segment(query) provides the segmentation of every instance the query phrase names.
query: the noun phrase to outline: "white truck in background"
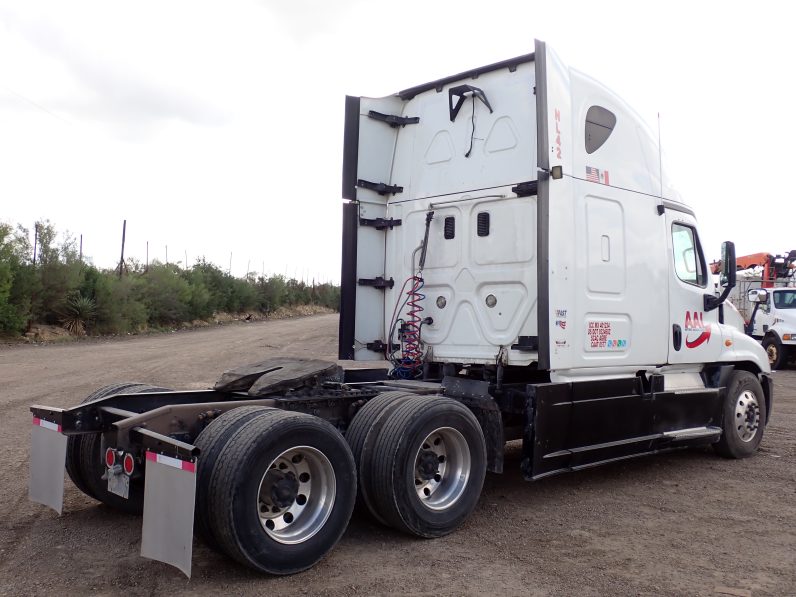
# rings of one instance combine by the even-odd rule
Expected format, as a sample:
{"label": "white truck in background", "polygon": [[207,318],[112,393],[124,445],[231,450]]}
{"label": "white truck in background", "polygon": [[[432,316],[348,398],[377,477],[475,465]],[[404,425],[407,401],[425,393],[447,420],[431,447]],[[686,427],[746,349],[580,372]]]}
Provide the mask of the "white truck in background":
{"label": "white truck in background", "polygon": [[[781,369],[796,358],[796,250],[781,254],[757,253],[736,258],[738,267],[736,287],[731,290],[725,304],[725,316],[738,327],[738,319],[742,320],[741,330],[761,342],[767,354],[772,369]],[[720,263],[712,263],[714,278],[719,269]],[[721,292],[716,282],[716,293]]]}
{"label": "white truck in background", "polygon": [[747,328],[749,335],[760,341],[767,354],[772,369],[779,369],[796,359],[796,287],[781,287],[779,288],[753,288],[748,291],[747,297],[754,305]]}
{"label": "white truck in background", "polygon": [[64,487],[63,463],[76,487],[122,512],[143,512],[142,555],[170,563],[190,576],[193,535],[241,564],[269,574],[289,574],[310,568],[341,539],[356,501],[382,523],[417,537],[438,537],[454,531],[475,509],[487,471],[502,473],[505,442],[522,440],[521,470],[528,481],[634,457],[710,443],[727,458],[745,458],[756,452],[771,412],[773,393],[768,358],[759,343],[723,321],[722,303],[735,283],[734,246],[723,244],[722,296],[714,296],[694,214],[680,199],[659,167],[658,146],[638,115],[613,92],[561,62],[545,43],[537,41],[533,53],[416,86],[385,98],[346,97],[343,176],[344,217],[339,359],[375,362],[372,369],[278,358],[226,372],[212,390],[171,391],[132,383],[103,388],[73,408],[33,406],[30,497],[61,511]]}

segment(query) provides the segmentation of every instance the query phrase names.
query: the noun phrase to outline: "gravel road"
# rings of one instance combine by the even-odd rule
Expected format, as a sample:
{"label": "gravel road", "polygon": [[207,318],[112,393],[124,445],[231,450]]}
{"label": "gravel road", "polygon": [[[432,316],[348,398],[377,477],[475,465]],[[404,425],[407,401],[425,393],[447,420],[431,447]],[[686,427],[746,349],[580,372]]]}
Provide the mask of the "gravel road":
{"label": "gravel road", "polygon": [[262,577],[195,543],[192,580],[175,569],[140,557],[140,518],[120,515],[86,497],[66,480],[64,516],[27,501],[29,404],[73,405],[98,387],[117,381],[138,381],[176,388],[206,388],[224,369],[278,354],[335,359],[337,319],[336,315],[234,325],[161,335],[44,346],[0,347],[0,595],[43,594],[139,595],[178,594],[302,595],[401,594],[438,595],[796,595],[796,370],[775,373],[775,406],[759,454],[742,462],[725,460],[704,449],[641,459],[527,484],[519,472],[519,445],[508,446],[506,475],[488,475],[476,513],[456,533],[438,540],[416,540],[380,526],[361,513],[355,515],[344,538],[326,559],[307,573],[281,578]]}

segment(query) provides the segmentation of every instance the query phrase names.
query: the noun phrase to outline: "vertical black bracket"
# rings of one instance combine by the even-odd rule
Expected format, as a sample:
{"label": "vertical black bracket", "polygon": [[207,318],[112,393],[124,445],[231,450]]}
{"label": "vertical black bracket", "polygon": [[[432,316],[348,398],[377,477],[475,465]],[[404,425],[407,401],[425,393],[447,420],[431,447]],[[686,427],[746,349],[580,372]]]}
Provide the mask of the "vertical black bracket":
{"label": "vertical black bracket", "polygon": [[[468,85],[460,85],[449,89],[449,105],[450,121],[454,122],[466,98],[468,93],[479,99],[484,103],[492,114],[493,110],[483,90],[474,86]],[[458,99],[454,106],[453,99],[455,95]]]}

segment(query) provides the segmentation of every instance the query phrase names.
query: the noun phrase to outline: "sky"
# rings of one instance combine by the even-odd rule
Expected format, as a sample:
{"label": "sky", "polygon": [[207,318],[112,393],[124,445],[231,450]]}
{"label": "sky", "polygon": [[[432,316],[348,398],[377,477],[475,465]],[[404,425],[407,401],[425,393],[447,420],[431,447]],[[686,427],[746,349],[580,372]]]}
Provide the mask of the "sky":
{"label": "sky", "polygon": [[240,277],[248,271],[320,281],[339,281],[340,267],[342,138],[344,95],[382,96],[451,74],[533,51],[534,37],[545,41],[568,65],[594,77],[619,94],[656,129],[660,113],[661,143],[671,175],[684,200],[696,210],[707,259],[717,259],[721,241],[734,240],[738,256],[760,251],[780,253],[796,248],[792,178],[796,132],[796,35],[792,34],[796,5],[788,2],[615,2],[438,0],[389,2],[371,0],[79,1],[0,0],[0,221],[32,227],[36,220],[49,219],[59,230],[83,237],[83,254],[99,267],[113,267],[119,260],[123,220],[127,219],[126,257],[156,259],[190,264],[201,256]]}

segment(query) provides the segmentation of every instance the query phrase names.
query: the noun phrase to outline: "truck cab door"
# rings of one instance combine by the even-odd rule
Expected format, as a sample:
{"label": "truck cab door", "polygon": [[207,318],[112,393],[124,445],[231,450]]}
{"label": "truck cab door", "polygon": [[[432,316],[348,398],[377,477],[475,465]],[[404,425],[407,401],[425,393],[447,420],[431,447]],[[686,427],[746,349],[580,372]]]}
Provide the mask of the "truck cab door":
{"label": "truck cab door", "polygon": [[773,303],[773,292],[769,289],[769,302],[760,305],[755,316],[754,324],[754,328],[752,333],[753,337],[757,337],[762,338],[773,324],[775,319]]}
{"label": "truck cab door", "polygon": [[688,208],[666,202],[665,213],[667,232],[669,271],[669,314],[670,324],[668,362],[672,364],[714,362],[720,357],[722,340],[718,319],[719,309],[705,310],[705,295],[711,292],[710,276],[699,239],[695,218]]}

